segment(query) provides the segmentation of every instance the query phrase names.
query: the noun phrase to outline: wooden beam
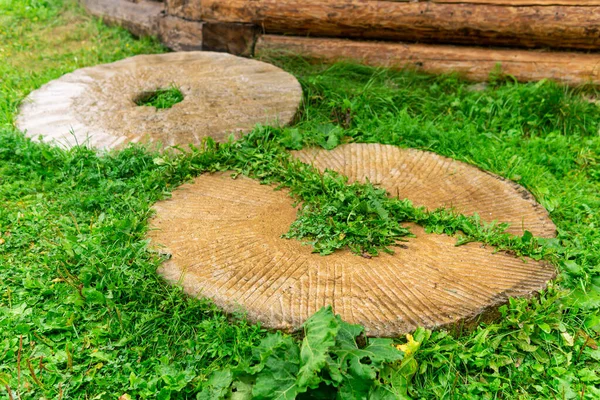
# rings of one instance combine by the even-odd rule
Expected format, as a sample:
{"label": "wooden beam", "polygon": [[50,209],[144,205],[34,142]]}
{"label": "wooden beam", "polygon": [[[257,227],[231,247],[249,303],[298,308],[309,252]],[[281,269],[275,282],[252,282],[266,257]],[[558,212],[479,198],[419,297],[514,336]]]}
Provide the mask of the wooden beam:
{"label": "wooden beam", "polygon": [[600,84],[600,55],[569,52],[549,52],[507,49],[491,49],[471,47],[436,45],[406,44],[346,40],[342,39],[311,38],[265,35],[258,39],[255,49],[256,56],[260,57],[282,52],[317,58],[330,62],[349,60],[369,65],[396,68],[408,68],[433,73],[445,73],[456,72],[468,79],[479,81],[488,81],[489,74],[500,66],[502,73],[510,75],[521,81],[536,81],[544,79],[550,79],[574,85],[591,83]]}
{"label": "wooden beam", "polygon": [[258,33],[255,25],[250,24],[228,23],[204,23],[203,28],[203,50],[210,51],[225,52],[236,55],[243,56],[252,56],[256,37]]}
{"label": "wooden beam", "polygon": [[183,18],[190,20],[201,21],[202,19],[202,12],[200,0],[165,0],[167,14]]}
{"label": "wooden beam", "polygon": [[493,0],[494,4],[475,4],[471,2],[463,2],[456,4],[425,2],[371,1],[363,0],[315,0],[308,2],[299,2],[295,0],[188,0],[200,4],[202,19],[209,22],[224,22],[247,23],[259,25],[265,33],[289,34],[301,36],[340,37],[367,39],[413,41],[432,43],[442,43],[528,47],[600,49],[600,5],[589,6],[584,0],[577,5],[514,6],[508,1]]}
{"label": "wooden beam", "polygon": [[141,0],[135,3],[127,0],[80,0],[81,4],[85,7],[90,14],[102,18],[105,23],[109,24],[122,26],[138,37],[145,36],[152,36],[158,34],[160,18],[165,7],[163,3],[153,1]]}
{"label": "wooden beam", "polygon": [[[543,6],[554,6],[558,5],[573,6],[595,6],[600,5],[600,0],[431,0],[435,3],[456,3],[479,4],[489,4],[511,6],[530,6],[534,5]],[[409,1],[407,0],[388,0],[391,1]]]}
{"label": "wooden beam", "polygon": [[191,21],[168,15],[161,18],[159,22],[159,37],[162,43],[174,51],[195,51],[203,49],[203,30],[204,26],[203,22]]}

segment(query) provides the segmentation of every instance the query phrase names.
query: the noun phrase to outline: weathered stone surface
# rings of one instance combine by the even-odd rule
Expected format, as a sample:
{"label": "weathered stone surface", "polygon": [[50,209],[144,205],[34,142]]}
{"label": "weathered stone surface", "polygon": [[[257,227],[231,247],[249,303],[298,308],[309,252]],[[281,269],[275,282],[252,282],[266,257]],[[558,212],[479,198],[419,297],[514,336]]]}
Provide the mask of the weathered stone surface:
{"label": "weathered stone surface", "polygon": [[202,20],[202,15],[201,0],[166,0],[167,12],[170,15],[176,16],[187,19],[191,20],[200,21]]}
{"label": "weathered stone surface", "polygon": [[156,215],[150,222],[152,229],[149,234],[153,245],[172,256],[158,271],[169,281],[181,285],[189,295],[209,297],[228,312],[244,309],[251,321],[260,321],[265,327],[289,330],[297,329],[311,315],[325,305],[331,305],[347,322],[364,324],[370,336],[397,336],[421,326],[429,328],[444,327],[488,316],[510,297],[527,296],[544,288],[547,281],[554,276],[554,268],[540,262],[518,259],[506,253],[497,252],[478,243],[455,246],[456,239],[445,235],[426,234],[421,227],[410,226],[417,237],[410,239],[392,255],[386,253],[368,260],[343,250],[327,256],[311,253],[311,249],[298,241],[281,238],[295,219],[296,211],[288,194],[244,177],[232,180],[229,173],[203,175],[173,193],[172,199],[155,204]]}
{"label": "weathered stone surface", "polygon": [[478,214],[482,220],[490,222],[496,220],[510,224],[507,232],[517,235],[522,235],[526,229],[538,237],[555,237],[556,229],[547,212],[526,189],[515,183],[467,164],[429,152],[412,149],[405,149],[389,145],[356,143],[339,146],[331,151],[320,149],[309,149],[293,152],[294,156],[322,171],[329,169],[340,173],[348,177],[350,181],[370,182],[387,190],[391,195],[409,199],[417,206],[424,206],[431,210],[441,207],[450,208],[467,215]]}
{"label": "weathered stone surface", "polygon": [[[210,136],[219,141],[226,140],[230,133],[238,134],[250,131],[257,123],[283,125],[293,120],[302,96],[302,90],[297,80],[291,75],[272,65],[223,53],[203,52],[185,52],[156,55],[141,55],[109,64],[78,70],[52,82],[33,92],[23,102],[17,124],[28,136],[54,142],[68,147],[85,142],[95,148],[113,148],[123,146],[130,142],[159,142],[165,146],[175,145],[200,144],[203,137]],[[177,86],[184,95],[184,100],[168,109],[157,110],[153,107],[137,106],[134,101],[141,93],[171,86]]]}
{"label": "weathered stone surface", "polygon": [[175,51],[183,51],[202,50],[203,44],[203,23],[194,21],[189,21],[177,17],[167,16],[160,19],[159,28],[159,36],[163,44]]}
{"label": "weathered stone surface", "polygon": [[257,28],[253,25],[249,24],[229,23],[204,23],[203,36],[203,50],[225,52],[232,54],[242,56],[252,56],[255,39],[258,33]]}
{"label": "weathered stone surface", "polygon": [[159,2],[144,0],[133,2],[125,0],[81,0],[81,2],[90,14],[101,18],[107,23],[122,26],[137,36],[151,36],[157,34],[159,21],[165,8],[163,3]]}

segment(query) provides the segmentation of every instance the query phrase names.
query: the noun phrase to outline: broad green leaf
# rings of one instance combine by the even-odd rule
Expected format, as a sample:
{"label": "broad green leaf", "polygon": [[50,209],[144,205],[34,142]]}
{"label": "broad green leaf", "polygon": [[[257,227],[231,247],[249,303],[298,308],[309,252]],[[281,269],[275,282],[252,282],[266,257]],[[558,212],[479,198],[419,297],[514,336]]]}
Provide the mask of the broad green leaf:
{"label": "broad green leaf", "polygon": [[570,260],[568,260],[564,262],[564,264],[565,270],[570,274],[575,276],[579,276],[583,274],[583,270],[581,266],[576,263],[577,262]]}
{"label": "broad green leaf", "polygon": [[197,396],[197,400],[219,400],[224,399],[226,395],[230,392],[230,387],[232,383],[233,375],[230,370],[225,370],[221,371],[217,371],[212,374],[207,383],[207,387],[201,392]]}
{"label": "broad green leaf", "polygon": [[300,358],[300,352],[298,346],[291,337],[276,334],[278,340],[274,340],[268,337],[264,340],[260,347],[270,353],[267,357],[261,356],[262,362],[262,368],[257,375],[255,384],[252,391],[253,398],[258,399],[266,399],[289,400],[295,399],[299,392],[296,382],[299,370]]}
{"label": "broad green leaf", "polygon": [[410,397],[402,395],[391,390],[387,387],[381,386],[377,386],[368,396],[368,400],[410,400]]}
{"label": "broad green leaf", "polygon": [[158,393],[156,396],[156,399],[159,400],[170,400],[171,398],[171,394],[172,390],[167,388],[162,388]]}
{"label": "broad green leaf", "polygon": [[98,351],[96,352],[92,352],[89,357],[93,357],[98,359],[104,361],[108,362],[112,360],[112,358],[110,354],[103,352]]}
{"label": "broad green leaf", "polygon": [[543,364],[547,364],[550,362],[550,358],[544,350],[540,348],[538,348],[533,354],[533,355],[537,361]]}
{"label": "broad green leaf", "polygon": [[369,343],[367,347],[363,349],[364,353],[371,358],[372,362],[385,363],[390,363],[402,360],[404,356],[393,346],[393,342],[391,339],[379,338],[374,338],[369,340]]}
{"label": "broad green leaf", "polygon": [[596,332],[600,332],[600,315],[596,314],[590,314],[585,320],[585,325],[587,328],[592,330]]}
{"label": "broad green leaf", "polygon": [[577,372],[578,377],[584,382],[589,383],[600,383],[600,376],[599,376],[597,371],[589,368],[583,368]]}
{"label": "broad green leaf", "polygon": [[253,349],[253,358],[258,361],[258,364],[248,369],[247,372],[251,374],[260,371],[265,366],[265,362],[275,353],[285,350],[289,345],[289,339],[278,332],[274,334],[268,335],[263,339],[257,347]]}
{"label": "broad green leaf", "polygon": [[296,127],[292,129],[286,129],[283,134],[281,139],[281,143],[288,149],[298,150],[302,148],[302,143],[303,139],[302,135]]}
{"label": "broad green leaf", "polygon": [[595,309],[600,308],[600,287],[598,286],[592,285],[590,290],[584,292],[581,290],[575,290],[571,296],[572,305],[573,304],[584,309]]}
{"label": "broad green leaf", "polygon": [[545,323],[539,323],[538,326],[542,331],[546,333],[550,333],[552,329],[549,324]]}
{"label": "broad green leaf", "polygon": [[562,379],[557,378],[556,381],[558,381],[558,389],[563,399],[573,399],[580,398],[580,397],[576,390],[573,389],[573,385],[571,381],[571,377],[566,377],[568,378]]}
{"label": "broad green leaf", "polygon": [[409,400],[408,391],[408,387],[410,379],[405,376],[399,369],[388,366],[383,368],[379,374],[380,380],[384,382],[381,385],[376,382],[376,386],[369,395],[369,399],[377,400],[381,399],[382,400],[392,399],[397,400]]}
{"label": "broad green leaf", "polygon": [[240,380],[233,382],[232,387],[231,400],[248,400],[252,399],[252,389],[253,385],[251,383]]}
{"label": "broad green leaf", "polygon": [[595,360],[598,361],[600,361],[600,349],[594,349],[586,348],[585,353]]}
{"label": "broad green leaf", "polygon": [[535,352],[538,348],[538,346],[529,344],[525,341],[517,341],[516,343],[520,349],[521,348],[523,351],[528,352]]}
{"label": "broad green leaf", "polygon": [[341,322],[336,347],[331,350],[340,373],[345,378],[340,386],[339,396],[343,399],[357,399],[368,398],[369,393],[375,388],[374,384],[379,371],[387,364],[399,361],[403,358],[403,354],[394,347],[391,339],[370,339],[365,348],[360,348],[356,340],[362,332],[362,327]]}
{"label": "broad green leaf", "polygon": [[302,343],[300,356],[301,360],[301,367],[298,376],[297,385],[303,392],[308,387],[313,388],[317,388],[321,380],[318,376],[319,371],[326,365],[330,347],[335,346],[335,339],[339,330],[339,323],[334,314],[331,307],[324,307],[305,322],[304,326],[305,332],[305,337]]}

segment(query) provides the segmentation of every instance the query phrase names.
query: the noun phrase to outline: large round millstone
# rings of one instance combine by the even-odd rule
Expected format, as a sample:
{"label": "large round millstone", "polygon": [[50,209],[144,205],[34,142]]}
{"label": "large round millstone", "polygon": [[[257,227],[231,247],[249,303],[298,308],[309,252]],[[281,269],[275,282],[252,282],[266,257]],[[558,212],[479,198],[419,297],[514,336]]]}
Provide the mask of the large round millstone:
{"label": "large round millstone", "polygon": [[[69,147],[78,144],[87,143],[93,147],[105,149],[125,146],[129,142],[160,142],[163,146],[199,144],[203,137],[210,136],[219,141],[226,140],[230,133],[249,132],[257,123],[282,125],[287,124],[293,119],[302,97],[302,89],[295,77],[270,64],[222,53],[204,52],[182,52],[156,55],[140,55],[113,63],[77,70],[45,85],[28,96],[23,103],[16,125],[30,137],[39,138]],[[160,109],[150,106],[138,106],[135,100],[158,89],[177,87],[185,98],[170,108]]]}
{"label": "large round millstone", "polygon": [[289,330],[298,329],[308,317],[325,305],[331,305],[347,322],[364,324],[370,336],[396,336],[421,326],[435,328],[473,320],[514,296],[527,296],[544,288],[554,274],[553,268],[541,262],[519,259],[476,243],[456,247],[454,238],[445,235],[427,234],[419,226],[410,226],[417,237],[408,240],[405,248],[397,248],[394,255],[384,254],[369,260],[342,250],[327,256],[314,254],[309,246],[303,246],[299,241],[280,238],[297,216],[288,194],[244,177],[232,179],[229,173],[204,174],[173,193],[172,198],[156,204],[149,235],[153,244],[172,257],[159,268],[159,273],[169,281],[181,284],[188,295],[209,297],[228,312],[244,310],[251,321],[259,321],[266,327]]}
{"label": "large round millstone", "polygon": [[483,221],[491,222],[495,220],[510,224],[507,232],[516,235],[522,235],[526,229],[537,237],[555,237],[556,229],[547,212],[526,189],[515,183],[465,163],[425,151],[401,148],[391,145],[355,143],[340,146],[330,151],[312,148],[292,152],[294,156],[322,171],[329,169],[340,173],[348,177],[350,181],[370,182],[387,190],[390,195],[409,199],[417,206],[423,206],[431,210],[442,207],[453,208],[460,213],[467,215],[478,214]]}

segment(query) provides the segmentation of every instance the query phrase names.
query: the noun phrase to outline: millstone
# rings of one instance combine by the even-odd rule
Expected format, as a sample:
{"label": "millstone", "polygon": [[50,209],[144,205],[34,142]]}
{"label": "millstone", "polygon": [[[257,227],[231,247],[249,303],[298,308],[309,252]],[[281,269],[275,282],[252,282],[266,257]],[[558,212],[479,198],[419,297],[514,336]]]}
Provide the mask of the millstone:
{"label": "millstone", "polygon": [[298,329],[308,317],[325,305],[331,305],[347,322],[364,324],[370,336],[397,336],[421,326],[432,328],[447,326],[463,321],[472,321],[514,296],[527,296],[544,288],[555,270],[542,262],[518,259],[504,252],[496,252],[474,242],[456,248],[454,238],[445,235],[427,234],[419,226],[410,226],[417,237],[407,240],[405,248],[397,248],[394,255],[384,254],[369,260],[342,250],[327,256],[316,255],[298,241],[280,238],[297,216],[288,194],[244,177],[232,179],[229,173],[204,174],[175,192],[171,199],[157,203],[149,235],[153,244],[172,256],[159,268],[159,273],[169,281],[181,284],[188,295],[209,297],[228,312],[244,310],[251,321],[259,321],[266,327],[287,330]]}
{"label": "millstone", "polygon": [[[229,134],[249,131],[257,124],[288,124],[293,118],[301,101],[302,91],[298,82],[293,76],[270,64],[222,53],[202,52],[183,52],[155,55],[140,55],[113,63],[78,70],[49,83],[30,94],[24,102],[16,125],[30,137],[51,141],[68,147],[84,143],[103,149],[122,147],[130,142],[160,142],[163,146],[199,144],[204,136],[210,136],[219,141],[226,140]],[[135,99],[146,93],[174,86],[180,89],[185,99],[171,108],[165,109],[136,105]]]}
{"label": "millstone", "polygon": [[484,222],[495,221],[509,223],[508,233],[522,235],[526,229],[537,237],[555,237],[556,228],[547,212],[526,189],[515,183],[467,164],[429,152],[379,144],[347,144],[339,146],[331,151],[313,148],[293,152],[294,156],[322,171],[326,169],[336,171],[348,177],[350,181],[370,182],[387,190],[390,195],[409,199],[417,206],[423,206],[431,210],[442,207],[453,208],[460,213],[467,215],[478,214]]}

